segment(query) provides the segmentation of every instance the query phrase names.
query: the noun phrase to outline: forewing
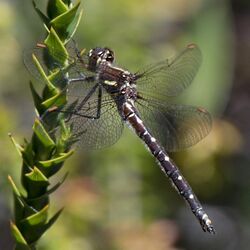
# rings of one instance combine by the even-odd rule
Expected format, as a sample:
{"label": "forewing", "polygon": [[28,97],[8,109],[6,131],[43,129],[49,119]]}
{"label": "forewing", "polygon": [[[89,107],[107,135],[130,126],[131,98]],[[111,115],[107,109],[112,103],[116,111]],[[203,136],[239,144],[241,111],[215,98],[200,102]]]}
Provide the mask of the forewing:
{"label": "forewing", "polygon": [[137,88],[139,93],[143,94],[144,93],[154,98],[160,98],[165,99],[166,96],[175,96],[181,93],[184,89],[190,85],[194,78],[200,66],[202,58],[200,49],[194,44],[190,44],[178,55],[172,59],[168,59],[152,66],[149,66],[144,72],[140,72],[136,74],[137,79]]}
{"label": "forewing", "polygon": [[170,104],[168,105],[160,103],[151,100],[141,100],[136,101],[136,106],[143,121],[146,126],[152,134],[161,144],[167,151],[176,151],[187,148],[197,143],[201,140],[210,132],[212,125],[212,120],[210,115],[205,109],[191,106]]}

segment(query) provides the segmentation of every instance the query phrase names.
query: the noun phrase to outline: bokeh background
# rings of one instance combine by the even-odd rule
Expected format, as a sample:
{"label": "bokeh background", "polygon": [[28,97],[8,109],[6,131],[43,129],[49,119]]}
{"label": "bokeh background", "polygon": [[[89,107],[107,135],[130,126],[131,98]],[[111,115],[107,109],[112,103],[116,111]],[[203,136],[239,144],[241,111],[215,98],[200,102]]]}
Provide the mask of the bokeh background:
{"label": "bokeh background", "polygon": [[[132,71],[150,63],[158,61],[184,48],[188,43],[193,42],[199,45],[203,54],[203,64],[192,86],[179,98],[178,102],[201,106],[209,110],[213,116],[213,130],[203,141],[188,150],[171,155],[181,169],[213,220],[217,231],[215,236],[202,232],[198,223],[183,200],[178,195],[144,146],[129,129],[125,129],[124,134],[117,144],[107,149],[89,153],[79,150],[67,163],[60,173],[58,178],[68,171],[69,175],[65,183],[51,198],[52,212],[63,206],[65,210],[58,221],[39,242],[39,249],[44,250],[96,249],[111,250],[167,250],[171,249],[210,250],[249,250],[250,240],[250,5],[249,0],[156,0],[152,1],[148,0],[83,0],[84,15],[75,37],[80,47],[89,48],[97,46],[109,46],[115,51],[117,64]],[[28,84],[29,76],[22,62],[23,49],[32,48],[36,42],[43,39],[44,29],[29,0],[0,0],[0,193],[0,249],[12,249],[13,243],[9,231],[9,221],[11,217],[12,197],[11,188],[7,181],[7,175],[11,174],[18,183],[20,176],[21,160],[7,136],[10,131],[19,142],[31,136],[31,128],[35,116]]]}

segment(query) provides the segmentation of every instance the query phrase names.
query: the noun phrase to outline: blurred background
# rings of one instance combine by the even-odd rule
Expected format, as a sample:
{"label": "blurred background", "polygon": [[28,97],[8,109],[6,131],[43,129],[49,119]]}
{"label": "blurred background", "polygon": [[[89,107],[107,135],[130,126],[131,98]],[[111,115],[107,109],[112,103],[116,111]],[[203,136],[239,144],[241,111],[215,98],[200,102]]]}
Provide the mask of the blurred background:
{"label": "blurred background", "polygon": [[[211,133],[201,142],[188,150],[171,155],[193,188],[212,219],[217,231],[215,236],[203,232],[189,208],[172,187],[169,181],[161,172],[155,161],[140,141],[129,129],[125,129],[122,137],[117,144],[107,149],[89,153],[80,150],[68,160],[58,177],[69,171],[69,175],[65,183],[51,198],[52,211],[65,206],[64,212],[57,222],[40,241],[38,249],[51,250],[57,249],[66,250],[72,249],[135,250],[167,250],[172,249],[209,250],[224,249],[228,250],[249,249],[250,239],[250,72],[250,2],[246,0],[153,0],[126,0],[83,0],[84,14],[75,38],[80,46],[88,49],[97,46],[108,46],[116,52],[116,64],[135,72],[140,67],[163,59],[182,49],[189,43],[197,43],[203,52],[203,64],[192,86],[180,97],[179,102],[206,107],[213,116],[213,128]],[[22,62],[23,49],[32,48],[36,42],[42,41],[44,29],[29,0],[22,1],[0,0],[0,7],[0,125],[0,249],[12,249],[13,242],[9,233],[9,221],[11,217],[12,199],[11,188],[7,181],[7,174],[11,175],[19,184],[21,160],[7,136],[10,131],[21,144],[24,138],[30,138],[35,115],[28,83],[29,76]]]}

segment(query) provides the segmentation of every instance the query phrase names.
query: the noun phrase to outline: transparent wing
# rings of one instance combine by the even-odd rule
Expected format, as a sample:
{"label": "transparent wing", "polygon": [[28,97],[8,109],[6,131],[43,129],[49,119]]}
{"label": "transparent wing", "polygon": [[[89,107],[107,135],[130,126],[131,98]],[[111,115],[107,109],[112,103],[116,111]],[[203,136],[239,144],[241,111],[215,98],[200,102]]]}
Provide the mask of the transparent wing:
{"label": "transparent wing", "polygon": [[190,85],[196,74],[200,66],[202,58],[200,50],[195,44],[189,44],[179,55],[172,59],[168,59],[152,66],[149,66],[144,72],[140,72],[136,74],[137,82],[137,88],[139,93],[146,94],[155,98],[161,98],[165,99],[166,96],[175,96],[181,93],[184,89]]}
{"label": "transparent wing", "polygon": [[140,99],[136,102],[136,106],[145,125],[156,139],[160,142],[163,147],[168,151],[177,151],[191,146],[197,143],[201,140],[210,132],[212,125],[212,120],[210,115],[205,109],[191,106],[169,104],[169,105],[164,104],[151,100],[146,100]]}
{"label": "transparent wing", "polygon": [[[67,94],[68,100],[67,105],[61,109],[50,113],[43,118],[44,124],[48,124],[47,120],[54,119],[57,112],[62,113],[68,126],[70,126],[72,135],[69,142],[70,145],[75,144],[80,147],[87,150],[105,148],[115,143],[121,136],[123,129],[123,122],[113,98],[97,83],[94,86],[93,83],[86,83],[76,82],[69,85],[69,89]],[[54,129],[51,130],[51,137],[60,132],[60,125]]]}
{"label": "transparent wing", "polygon": [[77,141],[79,146],[80,147],[88,150],[95,149],[99,149],[110,146],[116,142],[120,137],[122,133],[123,129],[123,123],[121,118],[118,112],[117,107],[114,101],[107,96],[102,99],[100,110],[100,117],[98,118],[96,117],[98,112],[98,101],[91,101],[87,103],[75,112],[72,109],[72,114],[68,123],[71,125],[73,134],[72,141]]}

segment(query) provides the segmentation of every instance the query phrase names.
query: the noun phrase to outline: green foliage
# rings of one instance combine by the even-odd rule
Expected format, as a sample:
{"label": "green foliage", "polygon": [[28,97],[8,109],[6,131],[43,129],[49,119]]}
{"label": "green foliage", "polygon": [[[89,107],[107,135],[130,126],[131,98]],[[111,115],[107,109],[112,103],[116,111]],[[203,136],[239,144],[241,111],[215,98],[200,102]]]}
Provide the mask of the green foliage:
{"label": "green foliage", "polygon": [[[58,172],[61,168],[65,160],[72,155],[74,151],[69,149],[68,142],[71,136],[70,129],[65,124],[62,117],[56,114],[56,119],[47,120],[46,128],[43,124],[40,119],[35,119],[33,127],[33,133],[31,141],[25,141],[24,146],[20,145],[11,137],[13,143],[23,160],[21,177],[22,183],[25,193],[18,188],[11,177],[8,178],[13,190],[15,219],[11,224],[11,230],[15,240],[16,245],[16,249],[36,249],[36,243],[45,232],[50,228],[60,215],[62,209],[49,219],[49,212],[50,204],[49,195],[57,189],[65,180],[66,176],[52,188],[48,189],[50,184],[49,178]],[[77,12],[80,4],[78,1],[74,6],[70,1],[53,0],[49,0],[47,7],[47,15],[42,12],[33,0],[34,8],[44,24],[48,34],[43,43],[48,49],[50,56],[49,60],[54,61],[63,67],[67,66],[68,53],[65,46],[75,32],[82,14]],[[30,87],[37,113],[41,118],[50,109],[55,107],[61,107],[66,104],[66,94],[62,90],[63,86],[58,86],[57,75],[60,69],[54,70],[47,75],[35,54],[33,54],[31,59],[44,85],[41,97],[36,91],[33,82],[30,83]],[[60,133],[56,135],[50,132],[58,126],[60,123]]]}

